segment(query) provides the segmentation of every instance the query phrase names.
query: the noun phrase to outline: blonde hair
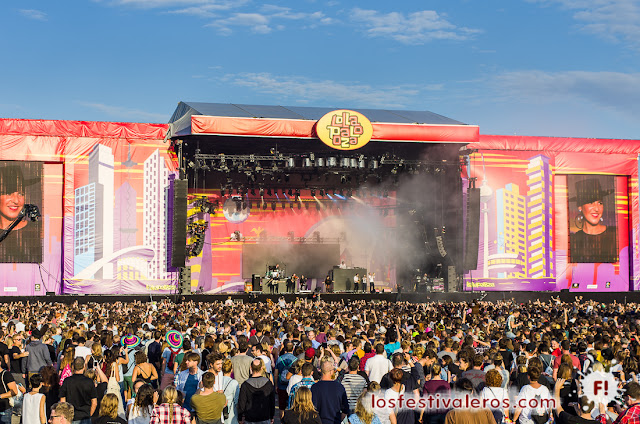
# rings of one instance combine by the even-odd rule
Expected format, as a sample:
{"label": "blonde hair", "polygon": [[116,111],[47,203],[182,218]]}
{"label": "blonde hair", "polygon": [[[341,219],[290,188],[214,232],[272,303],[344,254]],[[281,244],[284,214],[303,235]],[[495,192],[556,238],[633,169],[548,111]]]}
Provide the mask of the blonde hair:
{"label": "blonde hair", "polygon": [[364,424],[371,424],[375,415],[372,406],[373,402],[369,399],[373,396],[373,391],[365,390],[358,398],[354,412],[358,417]]}
{"label": "blonde hair", "polygon": [[91,348],[91,355],[95,357],[99,360],[100,359],[102,359],[102,354],[103,354],[101,345],[99,344],[101,343],[94,343]]}
{"label": "blonde hair", "polygon": [[116,395],[112,393],[106,393],[102,399],[100,406],[99,412],[99,416],[107,416],[113,419],[117,417],[119,401]]}
{"label": "blonde hair", "polygon": [[299,422],[306,421],[311,413],[317,412],[313,404],[312,400],[312,396],[311,392],[309,388],[303,386],[298,389],[295,394],[292,409],[294,412],[298,413],[299,418]]}
{"label": "blonde hair", "polygon": [[169,423],[171,424],[173,420],[174,411],[174,407],[178,400],[178,392],[175,386],[169,385],[163,390],[162,395],[162,402],[169,404]]}

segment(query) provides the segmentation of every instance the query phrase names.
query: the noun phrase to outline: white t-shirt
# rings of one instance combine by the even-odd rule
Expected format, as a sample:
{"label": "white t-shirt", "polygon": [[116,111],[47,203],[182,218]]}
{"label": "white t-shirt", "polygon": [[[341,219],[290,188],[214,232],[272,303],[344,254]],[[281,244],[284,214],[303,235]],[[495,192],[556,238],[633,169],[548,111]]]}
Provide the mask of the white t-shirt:
{"label": "white t-shirt", "polygon": [[267,373],[270,374],[272,373],[271,361],[268,357],[264,355],[261,355],[257,357],[260,358],[264,361],[264,362],[266,370]]}
{"label": "white t-shirt", "polygon": [[90,355],[91,355],[91,349],[85,346],[77,346],[75,349],[75,357],[80,357],[85,358]]}
{"label": "white t-shirt", "polygon": [[303,379],[302,375],[296,374],[294,374],[289,380],[289,382],[287,388],[287,394],[289,394],[290,395],[292,387]]}
{"label": "white t-shirt", "polygon": [[391,361],[383,354],[381,355],[377,354],[367,360],[365,366],[365,370],[369,375],[369,380],[374,382],[380,383],[382,377],[387,373],[393,368]]}
{"label": "white t-shirt", "polygon": [[[533,409],[529,407],[529,400],[536,399],[537,401],[553,399],[546,386],[542,385],[539,388],[535,389],[530,385],[526,385],[522,387],[516,399],[516,407],[518,407],[521,400],[527,407],[522,409],[519,420],[520,424],[535,424],[531,417],[531,413],[543,414],[546,409],[538,403],[539,408]],[[551,404],[547,402],[545,405],[549,406]],[[546,411],[549,411],[547,406]]]}

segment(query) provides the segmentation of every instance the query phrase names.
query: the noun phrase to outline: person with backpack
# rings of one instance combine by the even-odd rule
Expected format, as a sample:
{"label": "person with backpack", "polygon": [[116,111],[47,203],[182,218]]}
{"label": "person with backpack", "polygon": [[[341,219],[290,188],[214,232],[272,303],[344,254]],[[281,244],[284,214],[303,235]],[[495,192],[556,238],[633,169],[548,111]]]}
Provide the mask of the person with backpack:
{"label": "person with backpack", "polygon": [[176,359],[177,355],[183,352],[182,349],[183,339],[182,334],[174,330],[167,333],[166,337],[166,346],[162,353],[163,375],[162,376],[160,386],[160,390],[164,390],[168,386],[173,384],[175,376],[174,368],[176,364]]}

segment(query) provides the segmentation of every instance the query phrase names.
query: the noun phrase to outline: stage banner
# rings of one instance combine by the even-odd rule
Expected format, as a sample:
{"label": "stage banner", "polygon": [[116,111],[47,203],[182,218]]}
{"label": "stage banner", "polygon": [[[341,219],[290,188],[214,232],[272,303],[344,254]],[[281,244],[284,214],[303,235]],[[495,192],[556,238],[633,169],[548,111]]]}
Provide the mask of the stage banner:
{"label": "stage banner", "polygon": [[[388,197],[370,196],[363,199],[346,201],[336,195],[314,199],[309,190],[301,190],[298,200],[281,193],[263,197],[244,195],[221,195],[220,190],[190,190],[188,244],[197,248],[186,264],[191,266],[192,291],[198,293],[215,293],[245,290],[245,283],[252,280],[254,274],[265,277],[268,267],[278,264],[285,277],[295,275],[307,278],[309,290],[324,289],[323,282],[329,272],[343,261],[347,267],[364,268],[374,275],[375,287],[380,290],[396,287],[394,251],[396,243],[395,200],[393,192]],[[214,213],[203,213],[196,200],[206,198],[212,204],[218,205]],[[203,248],[197,247],[199,238]],[[198,235],[198,227],[202,233]]]}
{"label": "stage banner", "polygon": [[465,276],[465,290],[492,291],[536,291],[555,290],[556,274],[552,235],[553,217],[553,177],[552,173],[553,159],[539,152],[510,152],[490,151],[471,155],[467,168],[467,179],[476,178],[476,187],[480,187],[480,237],[477,269],[469,271]]}
{"label": "stage banner", "polygon": [[[612,140],[602,140],[606,153],[598,150],[599,140],[590,140],[587,146],[580,139],[562,139],[526,138],[527,146],[521,144],[523,137],[485,136],[479,144],[506,150],[480,149],[469,156],[463,174],[465,187],[476,177],[475,185],[481,189],[480,237],[478,268],[465,274],[465,290],[497,291],[516,290],[626,291],[639,289],[640,256],[638,252],[638,168],[640,161],[637,153],[627,154],[628,146],[618,141],[618,149]],[[520,150],[529,147],[541,150]]]}
{"label": "stage banner", "polygon": [[[29,223],[19,231],[32,229],[40,225],[40,246],[33,245],[35,238],[30,238],[31,250],[25,253],[28,257],[10,257],[11,263],[0,264],[0,295],[44,295],[48,292],[67,294],[140,294],[175,291],[177,282],[176,273],[168,268],[166,251],[167,223],[166,200],[169,175],[175,172],[175,162],[163,140],[167,125],[156,124],[115,123],[0,119],[0,160],[11,160],[22,168],[25,187],[25,204],[33,204],[39,207],[42,217],[36,224]],[[35,182],[35,175],[40,175],[41,183]],[[41,194],[36,193],[39,184]]]}

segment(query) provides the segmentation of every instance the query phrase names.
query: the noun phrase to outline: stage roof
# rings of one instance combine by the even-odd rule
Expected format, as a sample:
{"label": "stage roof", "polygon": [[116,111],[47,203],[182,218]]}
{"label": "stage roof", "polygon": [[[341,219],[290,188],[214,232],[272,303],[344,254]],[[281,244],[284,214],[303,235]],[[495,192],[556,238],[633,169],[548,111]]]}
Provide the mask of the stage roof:
{"label": "stage roof", "polygon": [[[299,138],[316,138],[314,127],[316,121],[326,114],[339,108],[253,105],[188,102],[180,102],[169,121],[171,137],[182,137],[192,135],[210,135]],[[420,142],[443,142],[466,143],[477,141],[480,132],[477,126],[467,124],[427,111],[412,111],[369,109],[351,109],[363,114],[371,121],[374,128],[372,140]]]}

